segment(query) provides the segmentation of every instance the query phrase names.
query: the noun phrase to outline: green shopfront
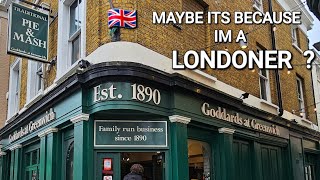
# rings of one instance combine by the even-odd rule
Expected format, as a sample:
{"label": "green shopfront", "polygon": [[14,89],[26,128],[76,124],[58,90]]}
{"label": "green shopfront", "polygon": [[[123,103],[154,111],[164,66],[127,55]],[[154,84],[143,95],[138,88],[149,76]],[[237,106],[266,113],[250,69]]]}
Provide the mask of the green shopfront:
{"label": "green shopfront", "polygon": [[143,179],[150,180],[302,180],[319,180],[319,134],[273,115],[245,105],[241,99],[232,97],[176,74],[167,74],[139,64],[118,62],[114,64],[107,63],[92,65],[85,70],[79,71],[58,85],[37,102],[9,122],[0,132],[1,141],[0,180],[121,180],[129,172],[131,164],[140,163],[144,168]]}

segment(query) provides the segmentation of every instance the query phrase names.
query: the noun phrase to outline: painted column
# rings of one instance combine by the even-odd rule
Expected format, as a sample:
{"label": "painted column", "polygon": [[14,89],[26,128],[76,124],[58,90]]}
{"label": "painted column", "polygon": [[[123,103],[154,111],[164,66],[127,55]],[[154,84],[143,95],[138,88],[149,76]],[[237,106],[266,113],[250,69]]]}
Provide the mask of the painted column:
{"label": "painted column", "polygon": [[6,164],[6,153],[4,152],[0,152],[0,162],[1,160],[0,164],[1,162],[0,173],[0,180],[5,180],[6,176],[5,178],[6,171],[6,167],[7,169]]}
{"label": "painted column", "polygon": [[40,143],[40,179],[52,180],[57,178],[56,177],[57,173],[54,172],[56,172],[58,156],[57,158],[56,154],[57,156],[57,151],[58,143],[56,143],[57,139],[56,131],[57,132],[58,132],[58,128],[50,128],[37,135],[41,138]]}
{"label": "painted column", "polygon": [[42,132],[38,134],[38,136],[40,139],[40,154],[39,171],[39,179],[41,180],[45,180],[46,164],[46,133],[44,132]]}
{"label": "painted column", "polygon": [[89,155],[89,153],[88,153],[90,149],[89,144],[89,121],[88,123],[89,118],[89,114],[86,114],[82,113],[70,119],[71,122],[74,123],[74,149],[75,149],[74,154],[74,158],[73,179],[76,180],[85,180],[90,179],[88,176],[88,172],[87,159]]}
{"label": "painted column", "polygon": [[187,125],[191,120],[191,118],[189,118],[177,115],[169,116],[169,120],[171,121],[170,131],[171,137],[171,153],[172,175],[172,179],[189,179],[189,174],[188,153],[188,142]]}
{"label": "painted column", "polygon": [[10,172],[10,180],[19,180],[19,179],[21,175],[20,170],[21,172],[20,168],[22,161],[22,146],[19,144],[12,146],[10,149],[12,153],[11,163]]}
{"label": "painted column", "polygon": [[219,180],[235,180],[234,173],[234,167],[233,148],[233,135],[235,131],[235,130],[227,128],[221,128],[217,131],[219,131],[218,140],[218,153],[215,155],[219,155],[214,158],[219,160],[218,167],[219,167],[217,171],[216,172],[216,179]]}

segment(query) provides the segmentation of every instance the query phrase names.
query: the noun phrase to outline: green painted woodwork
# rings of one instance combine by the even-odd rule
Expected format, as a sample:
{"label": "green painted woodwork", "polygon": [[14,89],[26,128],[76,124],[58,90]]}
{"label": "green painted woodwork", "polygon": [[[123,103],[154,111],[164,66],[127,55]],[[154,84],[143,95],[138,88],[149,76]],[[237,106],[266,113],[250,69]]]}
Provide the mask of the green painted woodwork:
{"label": "green painted woodwork", "polygon": [[302,139],[298,138],[299,137],[290,136],[290,142],[291,156],[292,174],[292,180],[302,180],[305,178],[304,175],[304,167],[303,156]]}
{"label": "green painted woodwork", "polygon": [[58,168],[57,164],[62,161],[58,161],[57,154],[58,149],[56,148],[60,147],[56,145],[57,143],[57,133],[51,133],[47,135],[46,154],[46,170],[45,172],[46,176],[46,180],[53,180],[57,179],[58,176],[59,178],[58,174],[55,173]]}
{"label": "green painted woodwork", "polygon": [[[67,163],[68,155],[70,155],[72,150],[72,143],[74,146],[74,134],[73,129],[69,128],[67,129],[63,129],[65,130],[61,131],[62,135],[60,143],[61,143],[61,146],[62,152],[59,156],[61,157],[62,161],[60,162],[62,168],[60,169],[61,173],[61,179],[64,180],[72,180],[72,178],[70,175],[73,170],[68,168],[70,168],[71,167],[67,167]],[[68,157],[71,158],[73,157]],[[60,152],[59,150],[58,152]],[[58,168],[57,170],[59,170]]]}
{"label": "green painted woodwork", "polygon": [[4,179],[3,175],[5,171],[4,172],[5,168],[4,170],[5,166],[4,163],[5,165],[4,156],[1,156],[0,159],[0,180],[3,180]]}
{"label": "green painted woodwork", "polygon": [[219,133],[217,137],[218,143],[219,144],[217,148],[215,148],[216,152],[214,157],[216,161],[215,163],[217,166],[216,176],[216,180],[234,180],[234,169],[233,140],[233,135],[231,134],[223,133]]}
{"label": "green painted woodwork", "polygon": [[10,161],[10,180],[13,180],[14,176],[14,167],[15,157],[14,159],[15,155],[14,151],[10,151],[10,158],[11,156]]}
{"label": "green painted woodwork", "polygon": [[45,179],[46,165],[46,136],[44,136],[40,138],[40,165],[39,171],[40,171],[39,175],[39,179]]}
{"label": "green painted woodwork", "polygon": [[171,155],[172,175],[172,179],[188,179],[189,170],[188,159],[188,143],[187,141],[188,137],[187,130],[187,126],[186,124],[178,123],[170,123],[171,145]]}
{"label": "green painted woodwork", "polygon": [[284,178],[284,169],[283,164],[284,162],[282,158],[283,158],[281,148],[273,146],[261,145],[261,156],[262,174],[263,180],[268,180],[272,179],[273,180],[283,180]]}
{"label": "green painted woodwork", "polygon": [[15,153],[14,160],[14,165],[13,180],[20,180],[21,174],[21,170],[20,166],[21,168],[22,158],[22,149],[20,148],[18,148],[14,150],[14,155]]}
{"label": "green painted woodwork", "polygon": [[88,178],[88,174],[87,163],[89,155],[90,150],[89,152],[90,147],[88,145],[89,137],[89,125],[88,121],[82,121],[74,124],[74,150],[75,148],[74,155],[74,165],[73,174],[74,172],[73,179],[76,180],[87,180]]}
{"label": "green painted woodwork", "polygon": [[120,180],[121,176],[121,172],[120,161],[121,161],[120,157],[120,153],[99,153],[99,151],[96,155],[95,168],[96,166],[96,180],[103,180],[102,174],[103,168],[103,160],[106,158],[110,158],[112,159],[112,163],[113,179],[116,180]]}
{"label": "green painted woodwork", "polygon": [[252,173],[252,154],[250,145],[248,142],[237,140],[236,139],[233,143],[234,160],[235,170],[235,176],[238,180],[239,179],[253,180],[253,177],[254,173]]}

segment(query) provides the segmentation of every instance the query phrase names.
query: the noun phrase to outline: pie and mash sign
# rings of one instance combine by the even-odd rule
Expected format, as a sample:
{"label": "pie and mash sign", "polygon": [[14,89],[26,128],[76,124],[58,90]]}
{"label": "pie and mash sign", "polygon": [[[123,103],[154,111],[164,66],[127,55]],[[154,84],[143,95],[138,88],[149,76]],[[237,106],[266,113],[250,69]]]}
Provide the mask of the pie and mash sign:
{"label": "pie and mash sign", "polygon": [[49,15],[30,8],[21,5],[16,3],[12,3],[10,7],[9,20],[9,25],[8,42],[7,53],[28,58],[43,61],[48,61],[48,43],[49,21]]}

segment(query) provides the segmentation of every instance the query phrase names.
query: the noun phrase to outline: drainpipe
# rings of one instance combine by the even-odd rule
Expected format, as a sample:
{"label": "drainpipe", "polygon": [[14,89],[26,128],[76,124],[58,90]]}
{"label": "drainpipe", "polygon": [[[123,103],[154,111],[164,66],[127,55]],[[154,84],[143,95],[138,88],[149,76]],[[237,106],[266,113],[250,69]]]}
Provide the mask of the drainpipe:
{"label": "drainpipe", "polygon": [[[278,105],[279,109],[279,114],[277,115],[282,116],[283,114],[283,109],[282,98],[281,89],[280,78],[279,71],[277,68],[275,71],[276,86],[277,90]],[[270,26],[272,42],[272,49],[275,50],[276,50],[276,43],[275,34],[273,30],[273,25],[271,24]],[[271,15],[271,18],[274,18],[272,17],[273,15],[272,0],[268,0],[269,7],[269,11]]]}
{"label": "drainpipe", "polygon": [[[110,31],[111,39],[112,42],[116,42],[121,40],[120,35],[121,35],[120,30],[120,28],[118,27],[112,27]],[[112,0],[109,0],[110,8],[113,9],[114,9],[114,6]]]}

